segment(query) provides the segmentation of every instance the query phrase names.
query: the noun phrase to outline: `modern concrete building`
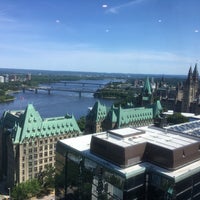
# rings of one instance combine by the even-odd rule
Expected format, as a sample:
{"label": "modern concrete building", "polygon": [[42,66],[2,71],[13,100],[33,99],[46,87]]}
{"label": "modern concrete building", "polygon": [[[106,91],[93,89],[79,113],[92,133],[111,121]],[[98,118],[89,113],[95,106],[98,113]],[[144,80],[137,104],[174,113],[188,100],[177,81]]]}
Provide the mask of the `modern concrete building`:
{"label": "modern concrete building", "polygon": [[29,179],[37,177],[38,174],[44,170],[47,165],[54,166],[55,160],[55,148],[57,141],[65,138],[74,137],[80,135],[80,130],[74,117],[72,116],[59,117],[42,119],[39,113],[35,109],[30,103],[24,111],[5,111],[1,119],[0,126],[0,170],[1,174],[7,178],[7,184],[9,188],[16,184],[29,180]]}
{"label": "modern concrete building", "polygon": [[123,199],[130,200],[134,199],[147,200],[156,200],[160,199],[165,200],[179,200],[200,199],[200,139],[186,135],[180,133],[153,127],[141,127],[136,129],[130,128],[124,128],[73,138],[61,140],[57,143],[56,154],[56,199]]}

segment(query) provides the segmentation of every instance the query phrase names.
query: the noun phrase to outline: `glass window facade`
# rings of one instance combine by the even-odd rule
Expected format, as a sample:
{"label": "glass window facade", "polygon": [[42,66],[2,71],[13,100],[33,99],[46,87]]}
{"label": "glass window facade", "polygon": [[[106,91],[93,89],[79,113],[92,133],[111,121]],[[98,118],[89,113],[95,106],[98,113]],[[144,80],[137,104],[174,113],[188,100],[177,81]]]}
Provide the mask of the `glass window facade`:
{"label": "glass window facade", "polygon": [[56,157],[56,195],[57,199],[86,199],[84,200],[93,199],[128,199],[145,199],[145,187],[146,189],[145,178],[146,176],[144,172],[128,179],[126,179],[117,173],[114,169],[112,170],[86,157],[78,155],[76,152],[69,151],[65,151],[65,153],[59,153],[59,148],[58,146]]}
{"label": "glass window facade", "polygon": [[153,168],[153,164],[148,166],[143,170],[135,172],[133,171],[126,177],[127,173],[120,173],[117,169],[108,167],[103,160],[96,157],[88,156],[89,154],[73,150],[64,145],[58,145],[56,153],[56,199],[78,199],[87,200],[91,199],[106,200],[121,200],[119,199],[131,200],[187,200],[191,199],[200,200],[200,172],[197,171],[191,175],[191,171],[186,174],[182,174],[177,180],[174,176],[169,176]]}

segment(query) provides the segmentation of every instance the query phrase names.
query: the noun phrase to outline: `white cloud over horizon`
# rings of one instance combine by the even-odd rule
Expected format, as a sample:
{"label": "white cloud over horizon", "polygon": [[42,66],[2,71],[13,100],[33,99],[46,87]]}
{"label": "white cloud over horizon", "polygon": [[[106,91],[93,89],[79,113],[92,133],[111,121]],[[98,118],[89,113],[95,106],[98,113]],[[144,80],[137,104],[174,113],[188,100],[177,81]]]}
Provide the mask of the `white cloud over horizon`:
{"label": "white cloud over horizon", "polygon": [[116,14],[120,12],[120,10],[127,8],[140,3],[146,1],[144,0],[134,0],[132,1],[131,1],[127,3],[122,4],[115,6],[110,7],[106,12],[109,13]]}
{"label": "white cloud over horizon", "polygon": [[[25,47],[21,46],[17,48],[16,46],[7,46],[8,51],[0,55],[0,61],[1,59],[0,67],[6,67],[27,68],[37,69],[42,67],[45,69],[73,71],[107,72],[132,73],[150,73],[169,74],[180,73],[180,67],[183,74],[187,71],[189,67],[196,59],[193,57],[187,57],[183,55],[175,53],[168,52],[146,51],[128,50],[130,51],[106,51],[98,49],[92,48],[86,45],[81,47],[81,44],[77,44],[73,45],[68,45],[68,50],[62,47],[52,48],[36,48]],[[0,49],[3,48],[5,49],[5,46],[0,45]],[[12,51],[14,52],[12,56],[12,60],[10,59]],[[78,45],[81,48],[77,48]],[[177,67],[177,70],[173,69]]]}

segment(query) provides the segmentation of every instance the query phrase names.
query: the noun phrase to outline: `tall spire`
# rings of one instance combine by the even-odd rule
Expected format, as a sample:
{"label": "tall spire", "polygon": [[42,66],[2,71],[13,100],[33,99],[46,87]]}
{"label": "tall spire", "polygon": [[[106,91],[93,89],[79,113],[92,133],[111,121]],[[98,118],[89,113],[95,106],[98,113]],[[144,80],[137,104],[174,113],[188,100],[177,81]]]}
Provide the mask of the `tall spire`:
{"label": "tall spire", "polygon": [[192,68],[191,65],[188,73],[187,81],[189,84],[192,80],[193,76],[192,69]]}
{"label": "tall spire", "polygon": [[199,76],[198,69],[197,68],[197,64],[196,62],[195,67],[193,73],[193,80],[198,80]]}
{"label": "tall spire", "polygon": [[146,94],[151,95],[152,93],[151,86],[149,80],[149,79],[147,76],[143,89],[143,94]]}

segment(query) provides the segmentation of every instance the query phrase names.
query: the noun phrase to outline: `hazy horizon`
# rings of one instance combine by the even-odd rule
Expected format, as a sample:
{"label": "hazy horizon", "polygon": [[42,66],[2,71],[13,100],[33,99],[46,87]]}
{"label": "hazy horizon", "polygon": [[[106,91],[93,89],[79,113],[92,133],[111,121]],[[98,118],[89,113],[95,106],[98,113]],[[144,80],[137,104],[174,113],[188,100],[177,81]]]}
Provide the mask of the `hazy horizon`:
{"label": "hazy horizon", "polygon": [[2,0],[0,3],[0,36],[1,40],[0,47],[0,67],[6,68],[39,69],[49,70],[72,71],[116,73],[145,74],[179,74],[183,75],[187,74],[190,66],[194,67],[195,63],[199,63],[200,41],[200,14],[199,10],[200,4],[200,0],[169,0],[165,1],[157,0],[112,0],[108,1],[96,0],[88,0],[84,1],[80,0],[67,1],[63,0],[58,1],[40,0],[33,1],[21,0],[16,1],[10,0]]}

